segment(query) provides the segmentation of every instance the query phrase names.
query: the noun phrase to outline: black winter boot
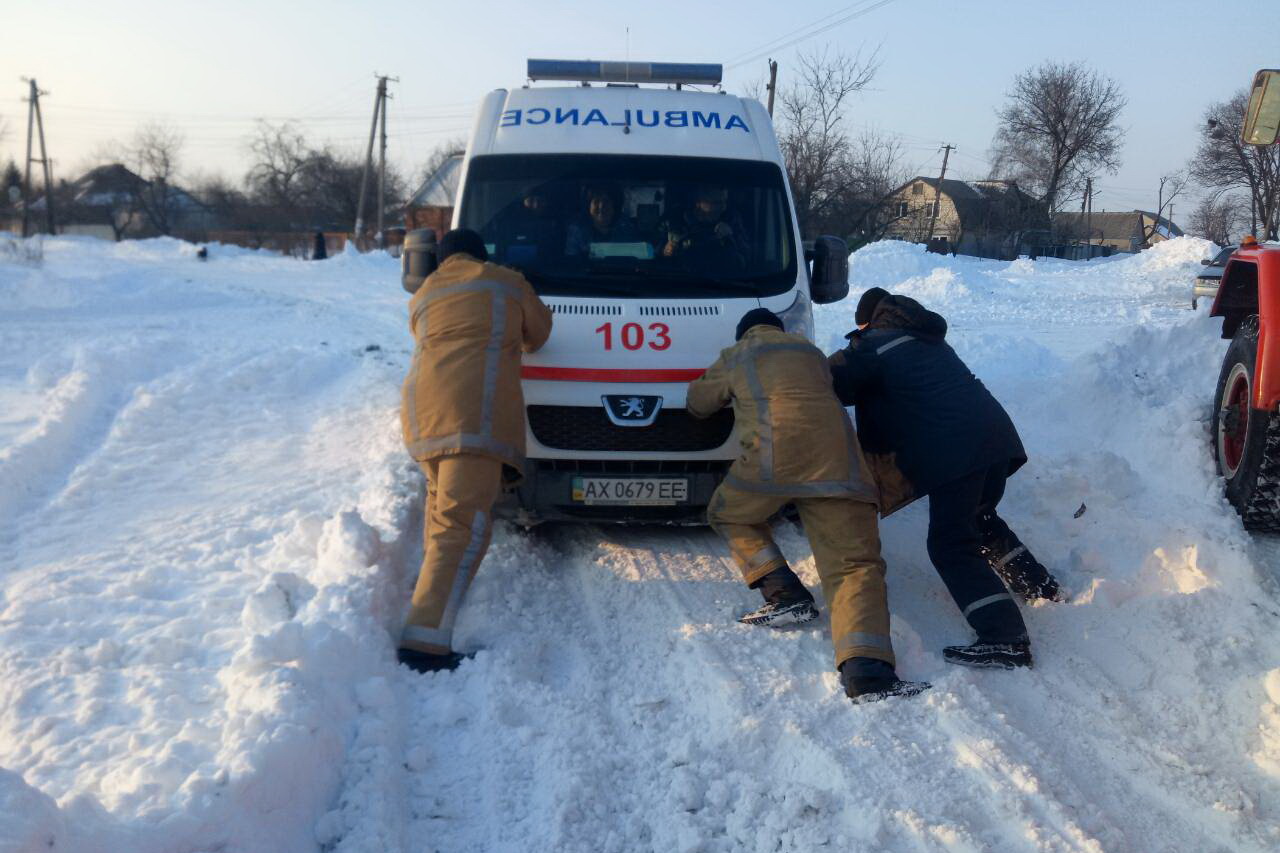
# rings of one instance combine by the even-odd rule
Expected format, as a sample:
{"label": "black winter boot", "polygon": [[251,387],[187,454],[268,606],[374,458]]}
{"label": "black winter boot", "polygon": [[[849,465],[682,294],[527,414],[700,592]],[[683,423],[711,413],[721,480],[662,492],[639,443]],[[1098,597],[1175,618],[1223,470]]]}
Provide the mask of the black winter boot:
{"label": "black winter boot", "polygon": [[1034,666],[1029,641],[1001,642],[989,642],[981,639],[969,645],[945,647],[943,651],[944,657],[949,663],[982,668],[998,668],[1011,669]]}
{"label": "black winter boot", "polygon": [[893,666],[884,661],[871,658],[851,658],[843,663],[840,668],[840,678],[846,694],[854,704],[864,704],[895,696],[912,696],[931,688],[931,684],[924,682],[910,682],[899,680]]}
{"label": "black winter boot", "polygon": [[818,612],[812,596],[788,565],[784,565],[766,575],[754,584],[753,588],[759,589],[766,603],[756,610],[738,617],[743,624],[767,626],[776,628],[805,623],[817,618]]}
{"label": "black winter boot", "polygon": [[982,538],[981,552],[983,556],[1012,592],[1025,602],[1039,599],[1061,602],[1066,600],[1066,596],[1053,576],[993,511],[979,515],[979,526]]}
{"label": "black winter boot", "polygon": [[431,654],[407,648],[398,648],[397,653],[397,658],[399,662],[420,673],[428,673],[442,671],[451,671],[457,668],[462,661],[472,656],[453,652],[445,654]]}

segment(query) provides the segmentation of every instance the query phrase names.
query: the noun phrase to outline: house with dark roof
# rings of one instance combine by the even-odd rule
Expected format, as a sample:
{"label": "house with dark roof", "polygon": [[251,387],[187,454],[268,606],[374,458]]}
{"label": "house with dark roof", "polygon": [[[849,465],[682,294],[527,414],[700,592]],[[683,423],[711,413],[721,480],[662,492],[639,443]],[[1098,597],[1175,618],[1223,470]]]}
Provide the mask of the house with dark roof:
{"label": "house with dark roof", "polygon": [[[1019,188],[1015,182],[993,180],[971,181],[943,179],[918,176],[904,184],[891,196],[888,205],[891,222],[886,232],[887,237],[929,244],[930,250],[985,257],[1011,259],[1035,249],[1047,235],[1049,224],[1047,209],[1039,200]],[[930,234],[930,223],[936,209],[936,217]]]}
{"label": "house with dark roof", "polygon": [[[147,205],[164,204],[164,210],[157,213],[167,221],[169,234],[201,237],[208,229],[216,227],[214,214],[208,207],[181,188],[170,185],[164,195],[150,192],[152,184],[122,164],[114,163],[93,168],[71,183],[60,186],[54,193],[56,229],[60,233],[85,235],[117,240],[129,237],[154,236],[161,232],[147,212]],[[38,220],[43,218],[48,201],[43,195],[31,201],[30,211]],[[21,205],[16,216],[21,219]]]}
{"label": "house with dark roof", "polygon": [[1148,211],[1133,210],[1120,212],[1096,211],[1091,213],[1063,212],[1055,215],[1053,228],[1055,240],[1058,244],[1083,243],[1106,246],[1116,251],[1135,252],[1172,237],[1183,236],[1183,230],[1167,218]]}

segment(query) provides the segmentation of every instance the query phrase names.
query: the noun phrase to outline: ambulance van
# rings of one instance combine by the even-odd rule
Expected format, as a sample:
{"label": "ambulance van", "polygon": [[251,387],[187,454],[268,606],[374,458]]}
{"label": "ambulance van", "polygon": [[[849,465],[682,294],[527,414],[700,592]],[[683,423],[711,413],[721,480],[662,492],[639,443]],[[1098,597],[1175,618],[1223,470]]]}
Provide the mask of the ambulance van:
{"label": "ambulance van", "polygon": [[[780,314],[788,331],[813,339],[812,302],[835,302],[847,294],[848,252],[842,240],[820,236],[806,253],[796,219],[783,160],[768,113],[758,101],[723,92],[720,65],[528,60],[528,83],[520,89],[491,91],[479,108],[464,157],[453,224],[483,234],[492,261],[521,270],[555,315],[553,333],[543,349],[524,358],[523,389],[527,411],[527,475],[506,506],[508,516],[527,526],[547,519],[702,524],[711,494],[740,450],[729,408],[706,420],[694,419],[685,410],[685,390],[734,340],[736,323],[749,309],[762,306]],[[413,234],[405,247],[405,286],[409,290],[434,263],[409,260],[412,248],[429,250],[430,235]]]}

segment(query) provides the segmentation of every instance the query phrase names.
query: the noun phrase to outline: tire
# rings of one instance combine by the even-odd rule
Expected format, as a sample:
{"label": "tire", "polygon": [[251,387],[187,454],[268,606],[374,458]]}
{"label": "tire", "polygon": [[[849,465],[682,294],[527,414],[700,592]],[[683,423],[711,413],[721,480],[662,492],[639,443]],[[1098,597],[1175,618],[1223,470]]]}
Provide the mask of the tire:
{"label": "tire", "polygon": [[1224,478],[1226,497],[1240,515],[1246,530],[1280,532],[1280,414],[1252,408],[1258,345],[1258,317],[1251,314],[1241,322],[1232,339],[1222,365],[1214,400],[1213,447],[1220,475]]}

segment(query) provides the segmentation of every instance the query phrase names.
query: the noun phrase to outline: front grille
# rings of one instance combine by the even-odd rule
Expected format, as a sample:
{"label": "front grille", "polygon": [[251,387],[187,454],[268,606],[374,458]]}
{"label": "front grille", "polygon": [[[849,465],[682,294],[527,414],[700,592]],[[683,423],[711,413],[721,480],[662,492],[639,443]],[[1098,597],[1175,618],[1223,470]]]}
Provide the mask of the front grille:
{"label": "front grille", "polygon": [[642,316],[715,316],[721,313],[720,305],[641,305],[638,312]]}
{"label": "front grille", "polygon": [[701,459],[681,460],[586,460],[540,459],[535,461],[538,472],[554,472],[610,476],[711,474],[723,476],[731,465],[730,460],[707,460]]}
{"label": "front grille", "polygon": [[696,452],[719,448],[730,438],[734,423],[732,410],[725,409],[704,420],[694,419],[683,409],[661,410],[653,424],[647,427],[619,427],[610,421],[603,407],[531,405],[527,407],[529,425],[534,437],[544,446],[556,449],[584,451],[649,452]]}
{"label": "front grille", "polygon": [[592,304],[566,303],[560,303],[548,302],[548,306],[553,315],[605,315],[620,316],[622,312],[622,306],[618,305]]}

